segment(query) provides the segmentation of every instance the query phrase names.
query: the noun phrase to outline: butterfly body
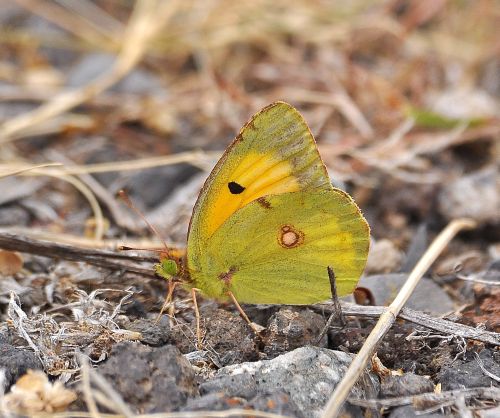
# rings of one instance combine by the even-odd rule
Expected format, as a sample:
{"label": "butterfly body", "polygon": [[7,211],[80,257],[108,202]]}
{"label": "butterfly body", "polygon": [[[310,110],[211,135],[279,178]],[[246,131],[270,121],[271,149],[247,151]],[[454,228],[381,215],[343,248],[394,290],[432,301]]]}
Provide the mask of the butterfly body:
{"label": "butterfly body", "polygon": [[332,267],[335,272],[339,296],[353,291],[365,265],[369,243],[369,227],[355,203],[347,193],[332,187],[325,167],[320,157],[313,137],[301,115],[291,106],[282,102],[277,102],[263,109],[248,122],[221,158],[206,181],[194,208],[189,230],[187,251],[184,270],[189,277],[189,285],[200,289],[208,297],[225,299],[230,291],[240,303],[309,304],[328,299],[331,295],[327,266]]}

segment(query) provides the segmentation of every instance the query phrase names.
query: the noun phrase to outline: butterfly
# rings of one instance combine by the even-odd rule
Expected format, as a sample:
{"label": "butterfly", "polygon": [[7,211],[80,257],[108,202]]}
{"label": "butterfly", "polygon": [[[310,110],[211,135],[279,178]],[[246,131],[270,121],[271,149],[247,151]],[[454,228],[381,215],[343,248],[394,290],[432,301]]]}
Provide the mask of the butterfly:
{"label": "butterfly", "polygon": [[164,277],[181,276],[182,280],[211,298],[226,299],[231,292],[238,302],[256,304],[286,304],[299,305],[316,303],[331,298],[331,286],[326,267],[331,267],[335,273],[338,296],[345,295],[353,291],[364,269],[369,247],[369,226],[353,199],[345,192],[333,187],[312,135],[304,119],[295,108],[285,102],[276,102],[264,108],[252,117],[229,146],[214,168],[203,186],[193,210],[189,228],[185,258],[179,259],[172,255],[166,255],[157,268],[157,272]]}

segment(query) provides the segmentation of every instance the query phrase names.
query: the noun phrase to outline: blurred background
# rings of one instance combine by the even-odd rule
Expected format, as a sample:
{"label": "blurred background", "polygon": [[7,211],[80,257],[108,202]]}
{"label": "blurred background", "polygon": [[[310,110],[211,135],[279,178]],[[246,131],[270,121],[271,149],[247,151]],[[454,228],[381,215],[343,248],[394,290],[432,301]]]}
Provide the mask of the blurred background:
{"label": "blurred background", "polygon": [[[5,177],[0,180],[0,226],[96,246],[105,239],[148,235],[141,220],[115,199],[116,190],[126,188],[135,202],[168,241],[183,245],[194,200],[211,167],[248,118],[262,107],[278,99],[296,105],[310,125],[335,185],[350,191],[371,223],[375,240],[383,239],[396,260],[378,270],[398,270],[401,250],[407,249],[424,225],[432,234],[454,217],[471,216],[485,226],[474,239],[462,244],[486,257],[498,257],[499,185],[498,181],[500,69],[500,1],[433,0],[341,1],[300,0],[255,0],[247,3],[224,0],[190,1],[186,0],[94,1],[1,0],[0,9],[0,169]],[[65,165],[33,168],[19,173],[32,165],[58,162]]]}

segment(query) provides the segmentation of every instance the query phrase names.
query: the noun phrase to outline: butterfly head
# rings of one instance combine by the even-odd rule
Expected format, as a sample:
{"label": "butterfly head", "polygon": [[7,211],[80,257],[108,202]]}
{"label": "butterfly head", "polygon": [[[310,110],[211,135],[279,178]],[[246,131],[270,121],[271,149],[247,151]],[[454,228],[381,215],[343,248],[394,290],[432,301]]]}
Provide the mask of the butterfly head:
{"label": "butterfly head", "polygon": [[155,264],[155,270],[156,274],[163,278],[167,280],[173,279],[177,281],[186,281],[185,275],[186,277],[185,258],[185,251],[173,248],[172,248],[167,251],[161,251],[159,258],[159,262]]}

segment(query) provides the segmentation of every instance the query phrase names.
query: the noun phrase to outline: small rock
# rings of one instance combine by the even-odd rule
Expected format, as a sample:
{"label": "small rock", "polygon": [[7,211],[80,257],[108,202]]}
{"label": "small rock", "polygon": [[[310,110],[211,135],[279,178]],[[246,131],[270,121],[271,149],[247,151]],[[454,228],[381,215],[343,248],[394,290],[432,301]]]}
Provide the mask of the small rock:
{"label": "small rock", "polygon": [[479,411],[477,411],[479,417],[482,418],[498,418],[500,415],[500,406],[498,406],[496,407]]}
{"label": "small rock", "polygon": [[437,413],[422,414],[421,412],[417,412],[410,404],[406,406],[402,406],[396,408],[390,413],[389,418],[422,418],[420,417],[427,418],[443,418],[444,415]]}
{"label": "small rock", "polygon": [[[432,280],[424,277],[420,281],[405,306],[412,309],[428,312],[434,314],[442,314],[453,310],[454,306],[453,302],[446,292]],[[404,273],[391,273],[387,274],[369,276],[361,278],[358,285],[370,290],[375,300],[376,305],[386,305],[390,304],[407,279],[408,275]]]}
{"label": "small rock", "polygon": [[427,94],[427,106],[433,111],[442,115],[447,118],[454,119],[466,120],[478,118],[489,118],[498,116],[498,106],[495,100],[484,90],[477,88],[458,88],[454,87],[446,90],[441,90],[438,92]]}
{"label": "small rock", "polygon": [[[306,345],[315,345],[316,341],[326,324],[325,320],[322,316],[307,309],[303,310],[299,310],[288,308],[282,308],[269,319],[264,339],[265,346],[263,351],[269,358],[273,358],[278,355]],[[321,340],[320,347],[327,347],[327,339],[326,337]]]}
{"label": "small rock", "polygon": [[[284,391],[305,417],[318,417],[334,389],[343,376],[351,360],[351,356],[343,352],[330,350],[323,348],[309,346],[299,348],[270,360],[265,360],[249,363],[245,363],[224,367],[218,371],[216,379],[221,379],[227,376],[235,376],[243,374],[247,374],[253,377],[256,383],[258,393],[273,393],[277,391]],[[357,398],[375,397],[378,390],[378,379],[366,372],[358,382],[352,391],[352,395]]]}
{"label": "small rock", "polygon": [[167,412],[177,410],[184,405],[189,397],[197,395],[198,391],[196,385],[194,372],[188,361],[182,356],[176,347],[169,345],[157,348],[153,348],[136,343],[124,342],[115,345],[108,360],[99,367],[99,372],[114,385],[114,387],[127,402],[137,411],[143,411],[148,413],[161,412]]}
{"label": "small rock", "polygon": [[401,376],[394,376],[390,375],[382,379],[380,390],[380,397],[410,396],[434,391],[434,386],[433,382],[426,378],[412,373],[406,373]]}
{"label": "small rock", "polygon": [[[457,360],[451,364],[444,366],[438,374],[438,380],[442,385],[442,390],[449,390],[479,387],[500,386],[498,382],[490,378],[482,371],[476,356],[472,353],[468,353],[466,361]],[[500,376],[500,364],[494,357],[493,353],[487,349],[483,349],[479,355],[485,369],[496,376]]]}
{"label": "small rock", "polygon": [[445,219],[450,220],[462,217],[469,217],[479,222],[492,224],[500,222],[500,177],[497,169],[490,168],[464,176],[444,186],[439,196],[439,208],[440,212]]}
{"label": "small rock", "polygon": [[382,239],[377,241],[373,241],[370,246],[367,262],[365,269],[365,274],[373,274],[393,272],[398,271],[401,265],[403,257],[402,253],[389,239]]}
{"label": "small rock", "polygon": [[258,411],[269,412],[277,414],[281,416],[289,416],[297,418],[301,418],[305,416],[302,413],[290,398],[288,394],[283,391],[279,390],[269,394],[259,394],[247,404],[247,407]]}
{"label": "small rock", "polygon": [[216,393],[210,393],[200,397],[196,398],[189,399],[187,403],[180,411],[219,411],[231,409],[236,408],[242,408],[246,403],[245,399],[231,397],[223,393],[218,392]]}
{"label": "small rock", "polygon": [[0,207],[0,227],[7,226],[17,225],[18,226],[26,226],[29,224],[31,217],[29,211],[22,207],[17,206],[4,206]]}
{"label": "small rock", "polygon": [[241,374],[231,375],[227,375],[212,379],[202,383],[199,388],[202,395],[209,393],[220,392],[230,397],[235,397],[244,398],[248,400],[257,395],[257,384],[254,377],[251,374],[243,373]]}
{"label": "small rock", "polygon": [[[202,312],[202,320],[203,346],[209,348],[211,352],[215,353],[219,356],[218,363],[224,366],[226,365],[255,360],[258,358],[258,353],[255,335],[249,326],[237,313],[233,313],[220,309],[215,309],[207,312]],[[175,344],[182,353],[188,353],[195,350],[196,329],[194,321],[187,331],[184,326],[179,326],[172,329],[172,336]]]}
{"label": "small rock", "polygon": [[[89,53],[82,58],[68,73],[67,78],[67,82],[69,86],[79,87],[88,83],[108,70],[113,64],[116,58],[114,55],[103,53]],[[164,91],[165,89],[158,77],[151,72],[137,67],[114,86],[111,90],[125,92],[129,94],[149,94]]]}
{"label": "small rock", "polygon": [[170,326],[168,317],[162,316],[158,322],[148,319],[138,319],[126,325],[125,329],[141,333],[142,337],[141,342],[151,346],[156,347],[164,345],[170,341]]}
{"label": "small rock", "polygon": [[42,370],[42,365],[36,355],[31,351],[25,350],[0,341],[0,370],[3,370],[4,374],[3,385],[2,389],[6,390],[19,379],[22,375],[26,374],[28,370]]}

